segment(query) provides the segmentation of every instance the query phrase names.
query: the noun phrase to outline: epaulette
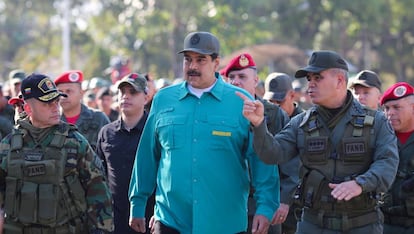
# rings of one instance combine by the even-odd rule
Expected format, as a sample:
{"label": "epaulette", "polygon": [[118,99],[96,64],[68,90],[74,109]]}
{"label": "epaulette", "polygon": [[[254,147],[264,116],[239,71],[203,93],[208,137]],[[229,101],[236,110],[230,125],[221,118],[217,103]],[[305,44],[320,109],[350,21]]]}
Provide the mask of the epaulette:
{"label": "epaulette", "polygon": [[302,120],[299,126],[299,127],[303,127],[303,125],[305,125],[309,119],[310,118],[316,114],[317,113],[315,108],[312,108],[310,109],[306,111],[305,110],[305,115]]}
{"label": "epaulette", "polygon": [[10,143],[10,149],[11,151],[16,150],[22,149],[23,147],[23,132],[18,129],[13,129],[12,134],[11,132]]}

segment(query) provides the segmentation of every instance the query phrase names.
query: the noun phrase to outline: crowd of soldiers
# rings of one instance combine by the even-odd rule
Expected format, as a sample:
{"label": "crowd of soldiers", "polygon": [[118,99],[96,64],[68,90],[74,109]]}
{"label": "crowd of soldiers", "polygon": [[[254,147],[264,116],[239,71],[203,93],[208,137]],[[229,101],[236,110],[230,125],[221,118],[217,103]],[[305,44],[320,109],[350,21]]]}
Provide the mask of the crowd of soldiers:
{"label": "crowd of soldiers", "polygon": [[[284,233],[414,233],[414,87],[408,83],[399,82],[385,89],[379,76],[371,70],[364,70],[349,78],[347,61],[334,51],[314,51],[307,66],[298,69],[293,78],[288,74],[274,71],[261,80],[253,57],[248,53],[238,54],[218,72],[219,42],[213,34],[204,31],[187,34],[182,51],[184,78],[170,82],[166,79],[154,79],[150,75],[128,72],[118,79],[86,78],[81,70],[66,71],[53,78],[41,73],[27,73],[19,69],[10,72],[7,82],[0,87],[0,197],[3,233]],[[297,81],[303,77],[307,80],[307,88]],[[225,154],[229,159],[221,163]]]}

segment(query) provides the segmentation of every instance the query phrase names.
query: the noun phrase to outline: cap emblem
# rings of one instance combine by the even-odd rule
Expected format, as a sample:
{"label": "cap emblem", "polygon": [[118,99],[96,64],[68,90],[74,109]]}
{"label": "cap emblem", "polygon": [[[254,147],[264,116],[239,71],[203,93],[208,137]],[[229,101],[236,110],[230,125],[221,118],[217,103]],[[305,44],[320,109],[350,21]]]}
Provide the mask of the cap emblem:
{"label": "cap emblem", "polygon": [[79,79],[79,74],[75,72],[71,73],[70,72],[69,76],[68,76],[70,81],[73,82],[77,82]]}
{"label": "cap emblem", "polygon": [[309,61],[309,64],[314,64],[317,57],[317,54],[315,53],[313,53]]}
{"label": "cap emblem", "polygon": [[239,60],[239,64],[241,67],[245,67],[245,66],[249,65],[249,61],[247,57],[243,54],[243,55],[240,56]]}
{"label": "cap emblem", "polygon": [[197,34],[196,34],[192,36],[190,40],[190,43],[193,45],[195,45],[199,43],[200,41],[200,36]]}
{"label": "cap emblem", "polygon": [[396,88],[393,93],[394,93],[394,96],[399,97],[400,97],[404,96],[407,92],[407,88],[404,86],[400,86]]}

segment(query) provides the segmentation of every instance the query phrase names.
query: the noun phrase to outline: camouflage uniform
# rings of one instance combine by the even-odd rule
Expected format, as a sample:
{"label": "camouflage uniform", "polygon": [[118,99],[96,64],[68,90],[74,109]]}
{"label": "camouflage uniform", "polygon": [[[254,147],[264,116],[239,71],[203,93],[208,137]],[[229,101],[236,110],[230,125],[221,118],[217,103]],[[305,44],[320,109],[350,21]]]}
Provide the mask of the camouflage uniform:
{"label": "camouflage uniform", "polygon": [[[110,122],[107,116],[103,112],[89,108],[81,103],[81,111],[78,119],[75,124],[80,132],[88,141],[94,150],[96,149],[97,140],[99,131],[102,127]],[[66,118],[62,113],[61,119],[66,122],[67,122]]]}
{"label": "camouflage uniform", "polygon": [[75,126],[62,122],[57,125],[43,129],[35,128],[27,118],[18,121],[17,129],[3,139],[0,145],[0,202],[6,214],[4,228],[7,233],[87,233],[91,230],[104,230],[109,232],[113,230],[111,195],[103,177],[101,162],[87,143],[84,137],[77,131]]}

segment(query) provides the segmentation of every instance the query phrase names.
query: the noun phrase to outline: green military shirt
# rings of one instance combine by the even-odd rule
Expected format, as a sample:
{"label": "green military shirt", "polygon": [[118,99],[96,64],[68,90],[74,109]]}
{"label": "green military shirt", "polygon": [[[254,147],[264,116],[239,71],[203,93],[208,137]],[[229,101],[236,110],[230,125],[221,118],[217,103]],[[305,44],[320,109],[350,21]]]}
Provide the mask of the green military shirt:
{"label": "green military shirt", "polygon": [[[10,222],[23,224],[27,227],[34,226],[59,226],[72,219],[74,215],[89,217],[93,227],[109,231],[113,231],[112,210],[112,198],[104,178],[102,164],[83,136],[77,131],[75,127],[63,122],[58,125],[43,129],[35,128],[27,118],[18,121],[17,129],[2,140],[0,144],[0,206],[5,207],[6,217],[6,223]],[[66,157],[65,161],[60,162],[61,157]],[[55,212],[48,212],[54,207]],[[35,210],[31,212],[26,211],[33,208]],[[80,186],[75,187],[77,180]],[[6,204],[11,200],[14,204]],[[46,203],[41,207],[36,205]],[[48,216],[47,220],[40,218]],[[46,188],[53,188],[44,192]],[[17,166],[22,170],[16,170]],[[82,205],[82,199],[86,204]],[[20,185],[15,187],[16,183]]]}

